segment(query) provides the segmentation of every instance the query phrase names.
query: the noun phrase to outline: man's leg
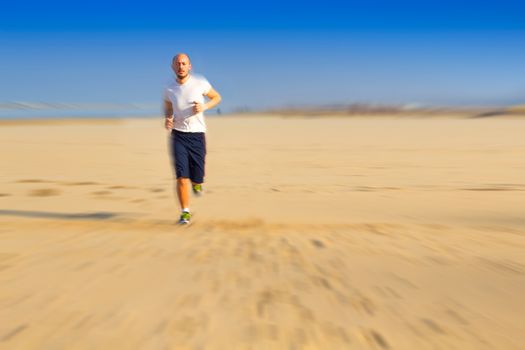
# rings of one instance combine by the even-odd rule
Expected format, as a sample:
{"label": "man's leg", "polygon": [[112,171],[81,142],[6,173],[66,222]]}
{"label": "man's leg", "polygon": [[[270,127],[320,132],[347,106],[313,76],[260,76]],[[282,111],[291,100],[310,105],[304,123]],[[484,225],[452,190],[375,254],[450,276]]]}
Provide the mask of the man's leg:
{"label": "man's leg", "polygon": [[189,191],[191,187],[191,183],[189,179],[190,174],[189,161],[189,156],[186,141],[186,136],[180,132],[172,131],[172,151],[173,161],[177,178],[175,187],[177,195],[182,211],[179,224],[189,224],[191,219],[191,215],[189,212]]}
{"label": "man's leg", "polygon": [[190,178],[181,177],[177,178],[177,194],[181,208],[181,209],[185,209],[189,208],[189,192],[191,187],[191,183],[189,179]]}
{"label": "man's leg", "polygon": [[182,211],[178,224],[182,225],[186,225],[190,224],[191,218],[191,214],[189,208],[189,191],[191,187],[191,183],[188,177],[177,177],[177,194]]}
{"label": "man's leg", "polygon": [[190,156],[189,159],[190,175],[192,186],[193,193],[197,196],[201,196],[203,192],[202,185],[204,181],[205,169],[206,147],[205,133],[201,133],[196,135],[192,143],[192,147],[188,152]]}

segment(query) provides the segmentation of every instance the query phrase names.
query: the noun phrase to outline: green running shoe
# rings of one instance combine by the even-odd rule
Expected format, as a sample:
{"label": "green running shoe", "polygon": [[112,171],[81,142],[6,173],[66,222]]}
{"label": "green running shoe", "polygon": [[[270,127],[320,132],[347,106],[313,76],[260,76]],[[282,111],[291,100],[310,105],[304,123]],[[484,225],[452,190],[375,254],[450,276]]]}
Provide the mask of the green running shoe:
{"label": "green running shoe", "polygon": [[191,217],[191,213],[189,212],[183,211],[181,214],[178,224],[183,225],[189,225],[190,223]]}
{"label": "green running shoe", "polygon": [[202,184],[196,184],[192,185],[192,188],[194,195],[199,197],[203,195],[203,189]]}

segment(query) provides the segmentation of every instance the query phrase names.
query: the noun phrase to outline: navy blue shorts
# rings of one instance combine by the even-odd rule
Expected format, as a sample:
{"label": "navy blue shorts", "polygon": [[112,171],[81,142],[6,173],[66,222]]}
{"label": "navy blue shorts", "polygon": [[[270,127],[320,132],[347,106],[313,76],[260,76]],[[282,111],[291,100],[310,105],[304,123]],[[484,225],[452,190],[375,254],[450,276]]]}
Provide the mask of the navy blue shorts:
{"label": "navy blue shorts", "polygon": [[195,183],[204,183],[206,147],[205,133],[199,132],[198,133],[184,132],[172,130],[171,135],[171,153],[173,158],[173,162],[177,178],[188,178]]}

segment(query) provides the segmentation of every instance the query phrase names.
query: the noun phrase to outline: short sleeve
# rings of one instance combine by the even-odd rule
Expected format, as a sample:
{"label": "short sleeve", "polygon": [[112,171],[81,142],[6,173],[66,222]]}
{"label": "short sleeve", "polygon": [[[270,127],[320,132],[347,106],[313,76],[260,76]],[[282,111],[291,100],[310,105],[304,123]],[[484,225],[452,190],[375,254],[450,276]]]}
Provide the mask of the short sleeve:
{"label": "short sleeve", "polygon": [[166,88],[168,87],[164,88],[163,93],[163,100],[167,101],[171,101],[170,100],[168,92],[168,88]]}
{"label": "short sleeve", "polygon": [[203,95],[209,94],[208,93],[212,87],[208,80],[204,78],[202,80],[202,87]]}

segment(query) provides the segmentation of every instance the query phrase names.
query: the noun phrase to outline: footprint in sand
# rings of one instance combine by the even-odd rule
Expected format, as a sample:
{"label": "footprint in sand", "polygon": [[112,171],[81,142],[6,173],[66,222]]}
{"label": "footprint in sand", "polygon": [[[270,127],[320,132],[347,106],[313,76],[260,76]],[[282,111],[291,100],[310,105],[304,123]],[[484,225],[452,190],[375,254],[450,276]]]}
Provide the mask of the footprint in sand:
{"label": "footprint in sand", "polygon": [[315,247],[320,249],[325,248],[325,244],[321,241],[316,239],[312,239],[311,242]]}
{"label": "footprint in sand", "polygon": [[115,185],[107,187],[109,189],[133,189],[134,187],[123,185]]}
{"label": "footprint in sand", "polygon": [[361,329],[357,335],[359,340],[364,344],[368,346],[372,346],[374,348],[385,349],[383,350],[391,349],[388,343],[383,335],[377,331],[373,329]]}
{"label": "footprint in sand", "polygon": [[61,193],[59,190],[50,188],[44,188],[40,189],[36,189],[32,190],[29,192],[29,196],[38,197],[43,197],[56,196],[60,194]]}
{"label": "footprint in sand", "polygon": [[428,318],[422,318],[421,321],[429,329],[434,332],[440,334],[444,334],[446,333],[442,327],[437,323],[433,320]]}
{"label": "footprint in sand", "polygon": [[18,183],[45,183],[50,181],[47,181],[39,179],[24,179],[16,181]]}
{"label": "footprint in sand", "polygon": [[151,187],[150,192],[157,193],[163,192],[166,190],[163,188],[152,188]]}
{"label": "footprint in sand", "polygon": [[72,186],[89,186],[98,185],[98,183],[89,181],[80,181],[78,182],[64,182],[60,183],[63,185]]}
{"label": "footprint in sand", "polygon": [[102,191],[98,191],[92,192],[93,195],[102,196],[106,196],[112,194],[112,192],[111,191],[101,190]]}
{"label": "footprint in sand", "polygon": [[146,200],[142,198],[138,198],[136,199],[130,200],[131,203],[141,203],[146,201]]}

